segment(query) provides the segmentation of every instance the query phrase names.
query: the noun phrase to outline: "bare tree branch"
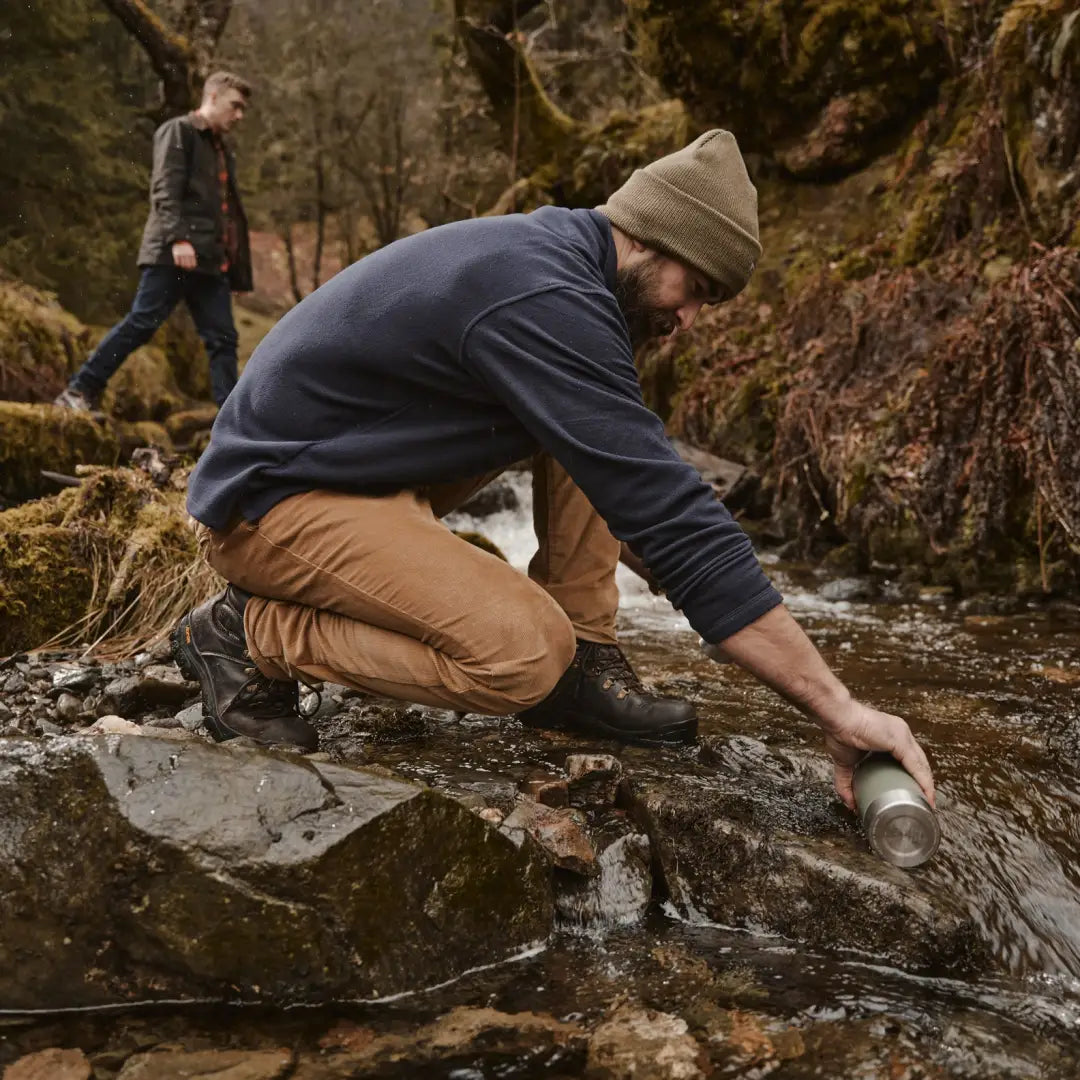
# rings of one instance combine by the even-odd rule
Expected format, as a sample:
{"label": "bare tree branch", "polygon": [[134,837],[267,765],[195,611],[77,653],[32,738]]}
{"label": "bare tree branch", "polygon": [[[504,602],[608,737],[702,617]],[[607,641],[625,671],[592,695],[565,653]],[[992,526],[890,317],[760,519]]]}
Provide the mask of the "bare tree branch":
{"label": "bare tree branch", "polygon": [[104,4],[142,46],[161,82],[163,111],[166,115],[177,115],[191,109],[196,103],[197,92],[209,72],[209,68],[232,7],[232,0],[186,0],[176,30],[154,13],[145,0],[103,0]]}

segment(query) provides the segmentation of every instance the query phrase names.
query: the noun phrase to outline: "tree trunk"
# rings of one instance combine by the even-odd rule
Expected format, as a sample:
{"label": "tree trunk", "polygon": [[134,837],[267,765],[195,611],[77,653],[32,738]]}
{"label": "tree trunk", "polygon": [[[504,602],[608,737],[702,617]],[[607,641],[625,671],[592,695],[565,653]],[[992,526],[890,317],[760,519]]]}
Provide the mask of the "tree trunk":
{"label": "tree trunk", "polygon": [[142,46],[161,82],[162,103],[161,107],[162,119],[185,113],[195,107],[232,6],[232,0],[186,0],[176,28],[172,28],[153,12],[146,0],[103,0],[104,4]]}

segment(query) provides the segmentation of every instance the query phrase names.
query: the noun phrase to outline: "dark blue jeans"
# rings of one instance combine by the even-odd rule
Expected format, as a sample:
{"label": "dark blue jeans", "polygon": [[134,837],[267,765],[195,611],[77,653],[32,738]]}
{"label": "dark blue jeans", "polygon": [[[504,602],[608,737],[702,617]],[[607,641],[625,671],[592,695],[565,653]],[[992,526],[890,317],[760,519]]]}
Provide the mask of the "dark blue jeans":
{"label": "dark blue jeans", "polygon": [[186,302],[209,358],[211,388],[215,403],[221,405],[237,381],[237,335],[232,315],[229,283],[224,274],[187,271],[175,267],[154,265],[143,268],[134,300],[129,314],[107,333],[96,349],[70,381],[71,387],[94,398],[99,397],[111,376],[135,349],[147,343],[182,298]]}

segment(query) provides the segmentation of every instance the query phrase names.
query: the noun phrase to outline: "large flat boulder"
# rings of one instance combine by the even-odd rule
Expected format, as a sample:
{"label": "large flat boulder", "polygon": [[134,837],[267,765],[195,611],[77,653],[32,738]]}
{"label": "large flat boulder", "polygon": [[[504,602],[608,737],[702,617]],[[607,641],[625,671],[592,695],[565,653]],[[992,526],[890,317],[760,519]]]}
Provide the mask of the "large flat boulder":
{"label": "large flat boulder", "polygon": [[384,997],[446,981],[471,968],[503,960],[547,936],[553,919],[549,872],[530,844],[519,847],[458,803],[416,784],[362,770],[285,755],[131,736],[51,740],[0,739],[0,1009],[52,1009],[151,1000],[217,998],[299,1003]]}
{"label": "large flat boulder", "polygon": [[642,762],[629,770],[628,790],[636,819],[647,830],[671,900],[687,914],[700,914],[715,922],[783,936],[826,951],[868,953],[911,970],[964,973],[985,969],[991,962],[990,950],[969,913],[952,897],[933,887],[919,871],[899,870],[870,853],[852,818],[840,805],[823,776],[808,775],[797,760],[788,759],[755,740],[738,736],[704,743],[701,764],[678,773],[663,773]]}

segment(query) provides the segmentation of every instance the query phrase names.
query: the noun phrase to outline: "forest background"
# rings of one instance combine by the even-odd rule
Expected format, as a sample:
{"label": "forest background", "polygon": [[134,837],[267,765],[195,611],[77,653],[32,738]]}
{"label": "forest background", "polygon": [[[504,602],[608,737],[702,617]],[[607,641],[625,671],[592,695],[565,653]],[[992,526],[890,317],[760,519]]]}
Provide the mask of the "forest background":
{"label": "forest background", "polygon": [[0,22],[0,267],[9,279],[49,292],[82,322],[107,324],[125,311],[136,281],[133,259],[145,214],[151,131],[165,116],[192,106],[209,69],[235,68],[256,86],[251,113],[237,135],[241,185],[255,230],[257,292],[243,303],[271,320],[343,265],[400,235],[463,217],[557,204],[595,206],[636,167],[716,125],[735,132],[759,189],[764,257],[746,294],[704,316],[693,331],[638,358],[647,398],[678,435],[748,467],[756,479],[735,508],[750,531],[846,573],[876,570],[967,592],[989,588],[1053,594],[1076,586],[1080,561],[1080,0],[596,0],[362,0],[55,0],[5,5]]}

